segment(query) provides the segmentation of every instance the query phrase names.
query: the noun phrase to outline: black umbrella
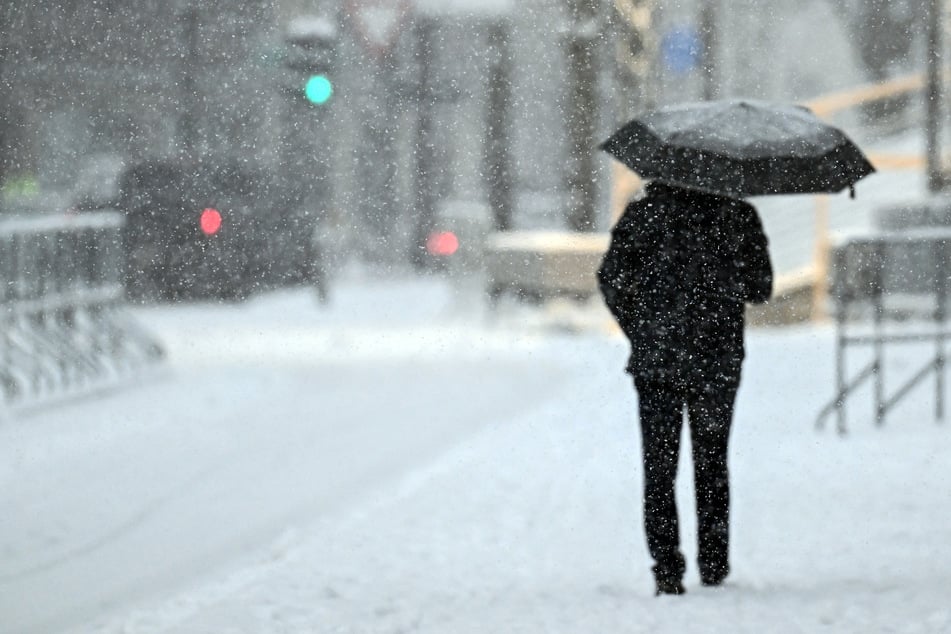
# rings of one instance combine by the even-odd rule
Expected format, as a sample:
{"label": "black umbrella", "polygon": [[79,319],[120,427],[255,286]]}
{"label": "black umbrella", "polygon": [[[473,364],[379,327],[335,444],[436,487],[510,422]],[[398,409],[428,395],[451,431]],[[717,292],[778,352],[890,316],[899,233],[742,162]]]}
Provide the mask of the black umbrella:
{"label": "black umbrella", "polygon": [[630,121],[611,136],[601,147],[643,177],[740,197],[773,194],[837,192],[875,171],[860,149],[839,129],[820,120],[808,108],[750,100],[736,100],[680,104],[651,112]]}

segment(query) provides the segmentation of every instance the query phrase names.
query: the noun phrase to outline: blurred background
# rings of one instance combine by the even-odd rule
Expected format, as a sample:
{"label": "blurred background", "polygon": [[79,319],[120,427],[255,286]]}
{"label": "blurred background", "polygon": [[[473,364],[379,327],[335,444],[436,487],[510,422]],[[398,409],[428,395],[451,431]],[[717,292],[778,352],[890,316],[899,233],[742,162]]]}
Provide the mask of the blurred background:
{"label": "blurred background", "polygon": [[[865,145],[911,130],[888,149],[923,160],[929,3],[906,0],[813,0],[796,6],[773,0],[655,2],[651,0],[485,0],[384,0],[203,2],[13,2],[3,8],[0,115],[2,212],[5,216],[115,205],[124,171],[149,160],[219,168],[228,165],[268,174],[284,198],[269,204],[299,207],[333,248],[335,261],[354,259],[425,271],[435,265],[425,243],[446,215],[495,229],[606,230],[629,178],[593,148],[632,113],[677,101],[737,97],[806,102],[836,93],[841,98],[823,111]],[[782,232],[814,234],[814,227],[782,227],[771,228],[775,244],[784,242]],[[326,77],[325,94],[306,93],[306,83],[311,76]],[[805,265],[790,256],[789,270]]]}
{"label": "blurred background", "polygon": [[[6,0],[0,14],[0,632],[234,632],[737,631],[737,618],[748,618],[746,631],[948,632],[948,428],[931,424],[934,379],[934,418],[944,417],[951,211],[951,102],[946,84],[951,0]],[[650,597],[649,564],[640,533],[635,393],[622,369],[628,349],[600,300],[594,276],[614,220],[642,183],[596,147],[634,114],[676,102],[749,98],[805,104],[856,140],[878,169],[848,194],[756,197],[777,275],[773,299],[749,317],[749,347],[736,421],[736,583],[713,600],[700,589],[674,611]],[[849,311],[873,350],[871,361],[845,350]],[[818,433],[832,413],[851,445]],[[891,339],[879,328],[885,318],[902,333]]]}

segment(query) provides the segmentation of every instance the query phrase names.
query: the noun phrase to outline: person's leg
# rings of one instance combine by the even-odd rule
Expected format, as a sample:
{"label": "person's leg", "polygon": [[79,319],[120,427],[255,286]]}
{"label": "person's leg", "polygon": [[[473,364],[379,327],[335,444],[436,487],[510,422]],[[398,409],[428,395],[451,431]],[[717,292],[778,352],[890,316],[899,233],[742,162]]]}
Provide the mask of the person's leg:
{"label": "person's leg", "polygon": [[681,582],[685,569],[685,560],[679,549],[679,527],[675,495],[675,485],[682,421],[683,399],[676,391],[666,384],[643,380],[637,380],[644,472],[644,522],[649,552],[655,563],[653,568],[658,593],[683,593]]}
{"label": "person's leg", "polygon": [[699,386],[688,398],[688,403],[698,519],[698,562],[702,583],[706,585],[718,585],[729,574],[729,519],[730,491],[728,465],[728,445],[737,385],[727,384]]}

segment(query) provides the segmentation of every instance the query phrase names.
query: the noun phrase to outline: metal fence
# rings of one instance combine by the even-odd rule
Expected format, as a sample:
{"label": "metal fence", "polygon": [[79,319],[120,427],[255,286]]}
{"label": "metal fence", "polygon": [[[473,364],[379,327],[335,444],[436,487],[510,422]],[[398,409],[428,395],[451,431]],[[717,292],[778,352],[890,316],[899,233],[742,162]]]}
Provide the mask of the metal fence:
{"label": "metal fence", "polygon": [[[817,426],[821,427],[831,414],[836,413],[838,433],[846,433],[846,402],[866,381],[871,383],[876,424],[883,425],[886,414],[929,376],[934,379],[935,418],[942,421],[945,411],[945,394],[946,340],[951,338],[948,319],[951,266],[951,227],[912,230],[852,238],[837,245],[832,249],[830,298],[833,302],[836,324],[836,394],[818,415]],[[926,345],[932,347],[928,359],[892,388],[886,385],[886,363],[897,346],[908,344]],[[846,354],[850,348],[863,348],[870,351],[867,362],[856,371],[849,372]]]}
{"label": "metal fence", "polygon": [[15,407],[79,393],[116,382],[152,365],[164,356],[161,346],[132,319],[123,304],[121,231],[122,219],[118,214],[104,212],[73,217],[26,218],[0,221],[0,406]]}

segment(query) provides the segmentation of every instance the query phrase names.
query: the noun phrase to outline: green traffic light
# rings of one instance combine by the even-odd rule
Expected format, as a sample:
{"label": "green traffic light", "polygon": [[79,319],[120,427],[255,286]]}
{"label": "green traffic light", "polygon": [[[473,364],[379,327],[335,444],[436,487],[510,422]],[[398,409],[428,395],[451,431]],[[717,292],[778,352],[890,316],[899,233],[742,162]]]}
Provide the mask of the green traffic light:
{"label": "green traffic light", "polygon": [[331,81],[324,75],[312,75],[306,82],[304,86],[304,94],[306,98],[310,103],[318,105],[326,104],[332,96],[333,92],[333,87]]}

